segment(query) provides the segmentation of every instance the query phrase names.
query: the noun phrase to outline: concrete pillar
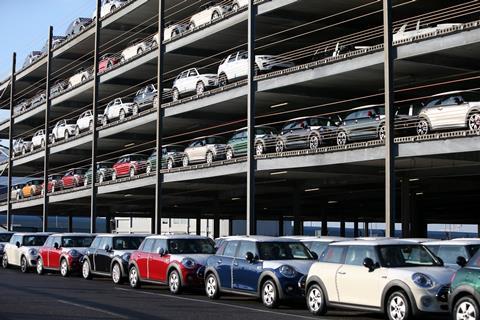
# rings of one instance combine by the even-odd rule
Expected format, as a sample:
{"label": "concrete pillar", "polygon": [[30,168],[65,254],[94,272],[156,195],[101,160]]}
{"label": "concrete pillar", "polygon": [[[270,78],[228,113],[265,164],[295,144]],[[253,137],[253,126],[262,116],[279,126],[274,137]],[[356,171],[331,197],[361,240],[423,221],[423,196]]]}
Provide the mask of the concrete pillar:
{"label": "concrete pillar", "polygon": [[303,222],[300,216],[301,214],[301,199],[300,190],[301,190],[300,186],[296,186],[293,192],[292,206],[294,219],[294,235],[303,235]]}
{"label": "concrete pillar", "polygon": [[201,218],[197,218],[196,221],[196,235],[201,235],[201,224],[202,220]]}
{"label": "concrete pillar", "polygon": [[345,237],[346,232],[345,228],[346,230],[346,226],[345,221],[341,221],[340,224],[340,235],[341,237]]}
{"label": "concrete pillar", "polygon": [[284,219],[283,215],[278,218],[278,234],[279,236],[283,236],[285,235],[284,232]]}
{"label": "concrete pillar", "polygon": [[324,236],[328,236],[328,223],[327,219],[323,218],[325,219],[322,219],[321,226],[321,235]]}
{"label": "concrete pillar", "polygon": [[364,221],[364,237],[368,237],[369,235],[369,225],[368,221]]}
{"label": "concrete pillar", "polygon": [[69,233],[73,232],[73,217],[72,215],[68,215],[68,231]]}
{"label": "concrete pillar", "polygon": [[402,237],[411,237],[412,235],[411,225],[412,221],[411,208],[410,182],[408,177],[404,177],[401,181],[401,213],[402,233]]}
{"label": "concrete pillar", "polygon": [[354,226],[353,237],[355,238],[359,236],[359,230],[358,221],[356,218],[354,222]]}
{"label": "concrete pillar", "polygon": [[214,218],[213,235],[213,236],[215,239],[219,237],[220,235],[220,219],[217,214],[216,216],[215,214]]}

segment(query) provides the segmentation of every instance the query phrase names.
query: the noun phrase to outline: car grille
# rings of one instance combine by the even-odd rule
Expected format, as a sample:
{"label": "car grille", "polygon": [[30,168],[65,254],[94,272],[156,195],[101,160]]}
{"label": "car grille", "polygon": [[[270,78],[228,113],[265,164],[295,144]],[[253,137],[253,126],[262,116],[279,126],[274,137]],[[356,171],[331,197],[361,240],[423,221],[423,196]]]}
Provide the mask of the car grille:
{"label": "car grille", "polygon": [[448,300],[448,296],[450,287],[448,286],[442,286],[438,291],[436,295],[437,300],[441,302],[447,302]]}

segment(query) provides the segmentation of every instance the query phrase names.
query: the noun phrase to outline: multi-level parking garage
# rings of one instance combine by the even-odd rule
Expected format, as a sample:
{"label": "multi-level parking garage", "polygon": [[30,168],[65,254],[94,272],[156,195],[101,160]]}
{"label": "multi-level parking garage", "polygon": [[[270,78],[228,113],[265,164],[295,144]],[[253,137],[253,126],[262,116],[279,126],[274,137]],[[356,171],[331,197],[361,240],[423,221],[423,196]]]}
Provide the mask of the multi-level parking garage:
{"label": "multi-level parking garage", "polygon": [[[418,132],[421,119],[418,113],[434,94],[456,90],[475,90],[479,88],[480,6],[476,1],[392,1],[393,46],[392,51],[395,100],[390,113],[395,114],[395,138],[393,146],[384,145],[383,113],[367,115],[381,125],[368,138],[337,143],[339,130],[359,106],[385,104],[384,66],[389,64],[384,51],[384,18],[381,1],[362,1],[266,0],[254,1],[253,11],[244,6],[222,13],[209,22],[183,28],[179,34],[169,34],[168,21],[187,26],[205,1],[151,0],[130,0],[123,6],[89,25],[77,35],[50,50],[26,68],[12,71],[13,76],[0,84],[0,92],[5,92],[0,105],[11,109],[11,118],[0,125],[0,134],[11,141],[10,151],[19,139],[30,141],[35,133],[42,129],[52,133],[60,119],[74,124],[81,114],[90,110],[95,120],[114,99],[128,100],[148,84],[155,84],[162,96],[149,107],[129,111],[103,122],[92,121],[83,132],[69,132],[66,139],[60,135],[36,148],[21,151],[2,164],[9,177],[9,195],[0,207],[10,226],[13,215],[35,214],[44,218],[51,216],[90,217],[94,233],[96,217],[152,217],[152,231],[161,232],[160,218],[213,219],[216,236],[220,219],[245,221],[268,220],[278,223],[279,233],[283,233],[283,221],[294,221],[294,233],[301,233],[304,221],[321,221],[324,234],[328,222],[353,223],[390,221],[401,223],[404,235],[425,236],[428,223],[478,224],[474,211],[477,206],[479,155],[478,119],[473,118],[473,126],[444,126],[443,130],[427,127],[428,132]],[[251,151],[225,158],[227,149],[222,149],[211,163],[182,163],[184,155],[177,155],[172,168],[157,167],[142,168],[112,181],[111,172],[102,181],[72,184],[72,188],[55,189],[30,197],[15,199],[11,177],[47,178],[52,175],[63,175],[73,168],[86,170],[94,164],[107,162],[110,166],[125,154],[149,154],[168,145],[186,146],[197,137],[214,135],[229,138],[239,129],[247,126],[253,132],[253,124],[280,130],[289,119],[321,116],[330,119],[331,129],[321,133],[316,143],[308,140],[303,148],[296,143],[303,138],[287,126],[280,134],[289,137],[279,149],[279,138],[273,138],[256,154],[256,139],[251,140]],[[248,59],[252,75],[194,89],[193,93],[178,96],[172,88],[175,78],[184,70],[196,68],[200,74],[217,73],[218,66],[228,55],[242,50],[259,55],[275,55],[274,61],[285,63],[281,69],[255,71],[256,59]],[[392,151],[394,155],[395,187],[385,188],[385,159]],[[79,67],[85,76],[72,85],[53,90],[60,80],[67,80],[79,73]],[[385,189],[397,200],[391,214],[385,215]],[[35,98],[40,91],[47,95],[42,102],[15,108],[25,99]],[[461,109],[452,113],[440,115],[440,121],[461,116]],[[136,45],[133,54],[124,53],[133,41]],[[102,167],[93,166],[92,176],[98,176]],[[111,62],[99,67],[108,52]],[[362,128],[357,119],[348,129]],[[249,233],[254,233],[253,223],[247,223]],[[220,4],[230,6],[234,1],[226,0]]]}

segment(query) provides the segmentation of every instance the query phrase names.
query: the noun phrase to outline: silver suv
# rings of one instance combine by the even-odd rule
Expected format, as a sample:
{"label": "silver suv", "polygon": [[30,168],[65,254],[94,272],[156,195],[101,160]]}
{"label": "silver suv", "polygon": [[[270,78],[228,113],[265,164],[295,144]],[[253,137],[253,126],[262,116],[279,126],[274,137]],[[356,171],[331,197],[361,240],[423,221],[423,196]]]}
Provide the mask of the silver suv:
{"label": "silver suv", "polygon": [[183,158],[182,163],[184,167],[188,166],[192,163],[206,163],[210,165],[214,160],[220,160],[225,159],[226,143],[224,138],[216,136],[209,136],[196,139],[185,149]]}

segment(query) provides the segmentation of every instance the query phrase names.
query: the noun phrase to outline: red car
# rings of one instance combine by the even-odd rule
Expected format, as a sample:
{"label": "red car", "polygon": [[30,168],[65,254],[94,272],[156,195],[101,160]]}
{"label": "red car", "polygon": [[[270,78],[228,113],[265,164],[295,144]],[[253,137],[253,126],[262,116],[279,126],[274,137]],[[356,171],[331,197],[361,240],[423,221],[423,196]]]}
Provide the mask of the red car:
{"label": "red car", "polygon": [[[46,192],[51,193],[57,191],[60,189],[61,181],[63,177],[63,175],[57,174],[53,174],[48,177],[48,191]],[[44,183],[42,183],[42,195],[44,191],[45,190],[44,185]]]}
{"label": "red car", "polygon": [[147,237],[142,243],[138,250],[133,252],[130,257],[129,264],[129,280],[131,288],[136,288],[140,287],[141,282],[147,282],[168,285],[171,293],[176,294],[180,293],[185,287],[201,287],[204,283],[204,272],[206,260],[211,256],[215,254],[214,243],[211,239],[207,237],[183,235],[159,235]]}
{"label": "red car", "polygon": [[118,57],[111,53],[107,53],[100,58],[99,67],[99,73],[101,73],[105,72],[119,62],[120,60]]}
{"label": "red car", "polygon": [[88,169],[82,168],[75,168],[67,171],[63,177],[62,176],[61,184],[60,188],[63,189],[74,188],[85,185],[84,184],[84,177],[87,170]]}
{"label": "red car", "polygon": [[45,270],[60,271],[61,275],[65,277],[74,272],[77,272],[81,270],[81,265],[80,261],[87,249],[91,244],[96,236],[89,234],[71,233],[67,234],[54,234],[49,236],[43,246],[39,250],[39,256],[36,269],[38,274],[43,274]]}
{"label": "red car", "polygon": [[142,154],[128,154],[119,158],[113,166],[112,175],[112,180],[116,180],[119,177],[123,177],[128,176],[132,177],[138,174],[146,172],[147,162],[149,156]]}

